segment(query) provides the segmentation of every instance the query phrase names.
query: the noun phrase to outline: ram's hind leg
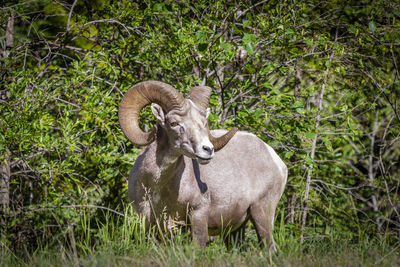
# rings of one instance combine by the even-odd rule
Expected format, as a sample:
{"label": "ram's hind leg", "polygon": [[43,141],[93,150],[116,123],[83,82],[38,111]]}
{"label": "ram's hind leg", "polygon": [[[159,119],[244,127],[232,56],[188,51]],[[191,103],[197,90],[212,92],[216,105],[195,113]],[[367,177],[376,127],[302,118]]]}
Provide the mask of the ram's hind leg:
{"label": "ram's hind leg", "polygon": [[241,226],[237,229],[231,232],[223,234],[224,242],[227,248],[230,249],[234,247],[238,247],[239,248],[243,247],[245,238],[245,232],[247,219],[246,219]]}
{"label": "ram's hind leg", "polygon": [[273,238],[272,233],[273,229],[274,221],[275,210],[277,205],[277,201],[272,201],[265,198],[250,206],[250,219],[254,225],[256,229],[257,234],[261,247],[267,246],[274,251],[275,247]]}

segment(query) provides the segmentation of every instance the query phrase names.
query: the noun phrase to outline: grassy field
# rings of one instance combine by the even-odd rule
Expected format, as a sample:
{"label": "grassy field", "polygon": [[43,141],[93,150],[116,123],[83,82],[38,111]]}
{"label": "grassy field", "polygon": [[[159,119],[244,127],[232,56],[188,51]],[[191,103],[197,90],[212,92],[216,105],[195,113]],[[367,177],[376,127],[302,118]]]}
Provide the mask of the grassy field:
{"label": "grassy field", "polygon": [[[337,233],[333,232],[323,235],[318,235],[312,232],[308,233],[303,244],[299,245],[299,236],[293,228],[278,221],[275,228],[274,235],[277,246],[277,252],[271,255],[265,250],[260,250],[254,230],[249,223],[245,243],[243,247],[228,250],[219,236],[204,249],[198,249],[191,242],[189,234],[178,230],[175,234],[156,239],[144,231],[143,223],[129,208],[124,215],[116,218],[109,213],[101,222],[97,219],[91,220],[86,216],[81,217],[79,223],[53,236],[48,242],[33,249],[26,247],[26,253],[15,254],[2,242],[1,251],[1,266],[297,266],[400,266],[400,244],[393,243],[389,244],[389,237],[370,238],[364,235],[362,230],[356,235],[349,233]],[[158,232],[154,227],[153,233]]]}

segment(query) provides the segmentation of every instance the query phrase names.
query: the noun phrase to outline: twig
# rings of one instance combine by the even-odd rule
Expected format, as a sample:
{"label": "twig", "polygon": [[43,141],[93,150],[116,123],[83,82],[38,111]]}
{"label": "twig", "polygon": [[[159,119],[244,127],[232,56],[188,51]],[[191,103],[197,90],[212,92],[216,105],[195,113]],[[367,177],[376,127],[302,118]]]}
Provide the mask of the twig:
{"label": "twig", "polygon": [[68,16],[67,25],[67,32],[71,31],[70,30],[70,22],[73,10],[77,2],[77,0],[75,0],[72,5]]}
{"label": "twig", "polygon": [[312,179],[311,182],[314,183],[320,183],[324,184],[328,186],[334,187],[338,189],[349,191],[358,189],[364,187],[368,186],[367,183],[368,182],[361,183],[360,185],[353,187],[343,187],[326,182],[322,180]]}
{"label": "twig", "polygon": [[18,6],[25,5],[26,5],[33,2],[38,2],[38,0],[30,0],[32,1],[28,1],[21,3],[16,4],[6,7],[0,7],[1,10],[5,10],[13,8]]}
{"label": "twig", "polygon": [[80,108],[82,108],[78,105],[70,102],[57,97],[51,97],[54,99],[60,101],[64,103],[69,104],[75,107]]}
{"label": "twig", "polygon": [[[370,73],[366,71],[361,69],[361,72],[365,74],[365,75],[371,79],[374,84],[381,92],[385,97],[387,101],[388,101],[394,112],[398,121],[400,122],[400,116],[396,107],[392,102],[389,97],[384,90],[388,87],[382,87],[374,78]],[[389,84],[392,85],[393,83]]]}
{"label": "twig", "polygon": [[84,24],[80,27],[81,29],[86,26],[89,25],[99,23],[103,23],[107,22],[110,23],[114,23],[120,25],[127,31],[130,36],[131,34],[128,28],[134,29],[135,28],[128,27],[123,23],[117,20],[113,19],[103,19],[101,20],[96,20],[88,22]]}

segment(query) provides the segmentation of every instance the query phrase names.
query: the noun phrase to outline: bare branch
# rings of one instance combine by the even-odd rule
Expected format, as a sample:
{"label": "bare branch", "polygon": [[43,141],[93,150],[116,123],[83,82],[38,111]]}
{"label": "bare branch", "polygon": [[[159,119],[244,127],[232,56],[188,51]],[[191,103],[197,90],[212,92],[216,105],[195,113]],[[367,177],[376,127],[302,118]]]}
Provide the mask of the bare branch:
{"label": "bare branch", "polygon": [[88,22],[84,24],[80,27],[81,30],[86,26],[93,24],[102,23],[114,23],[119,25],[123,27],[128,34],[131,35],[129,29],[135,30],[136,32],[136,29],[131,27],[126,26],[125,24],[117,20],[113,19],[103,19],[101,20],[96,20]]}
{"label": "bare branch", "polygon": [[74,1],[71,7],[70,11],[68,15],[67,26],[67,32],[71,31],[70,30],[70,22],[73,11],[74,8],[78,0],[74,0]]}

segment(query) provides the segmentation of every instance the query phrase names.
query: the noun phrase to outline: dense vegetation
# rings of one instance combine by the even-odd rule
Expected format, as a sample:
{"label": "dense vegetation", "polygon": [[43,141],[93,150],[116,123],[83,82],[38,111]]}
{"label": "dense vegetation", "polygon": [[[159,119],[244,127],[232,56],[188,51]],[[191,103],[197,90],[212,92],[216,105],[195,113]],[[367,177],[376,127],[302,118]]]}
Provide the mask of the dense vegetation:
{"label": "dense vegetation", "polygon": [[[244,265],[264,264],[272,260],[258,255],[254,233],[250,231],[247,250],[228,252],[217,241],[203,252],[192,252],[189,238],[181,234],[159,245],[143,238],[141,220],[130,213],[126,185],[130,170],[140,150],[127,141],[118,126],[117,109],[123,94],[136,82],[151,79],[165,81],[185,94],[193,85],[206,84],[214,89],[210,105],[212,112],[209,119],[211,128],[234,126],[256,134],[275,149],[289,167],[289,182],[277,211],[275,238],[278,244],[278,255],[273,260],[279,264],[297,264],[288,259],[294,255],[308,265],[327,253],[338,259],[343,252],[355,264],[375,264],[381,260],[392,265],[399,256],[400,222],[400,75],[400,6],[395,0],[350,1],[342,0],[320,1],[142,1],[84,0],[7,1],[0,9],[1,62],[0,75],[0,149],[1,258],[5,261],[22,263],[40,250],[61,251],[75,260],[84,259],[81,263],[97,264],[82,256],[105,251],[114,255],[109,264],[161,264],[164,258],[170,265],[209,264],[212,258],[227,266],[238,260]],[[149,110],[144,110],[141,123],[145,129],[154,122]],[[143,260],[136,261],[114,257],[127,254]],[[322,261],[333,265],[346,263],[322,257]],[[308,259],[303,252],[315,252]]]}

